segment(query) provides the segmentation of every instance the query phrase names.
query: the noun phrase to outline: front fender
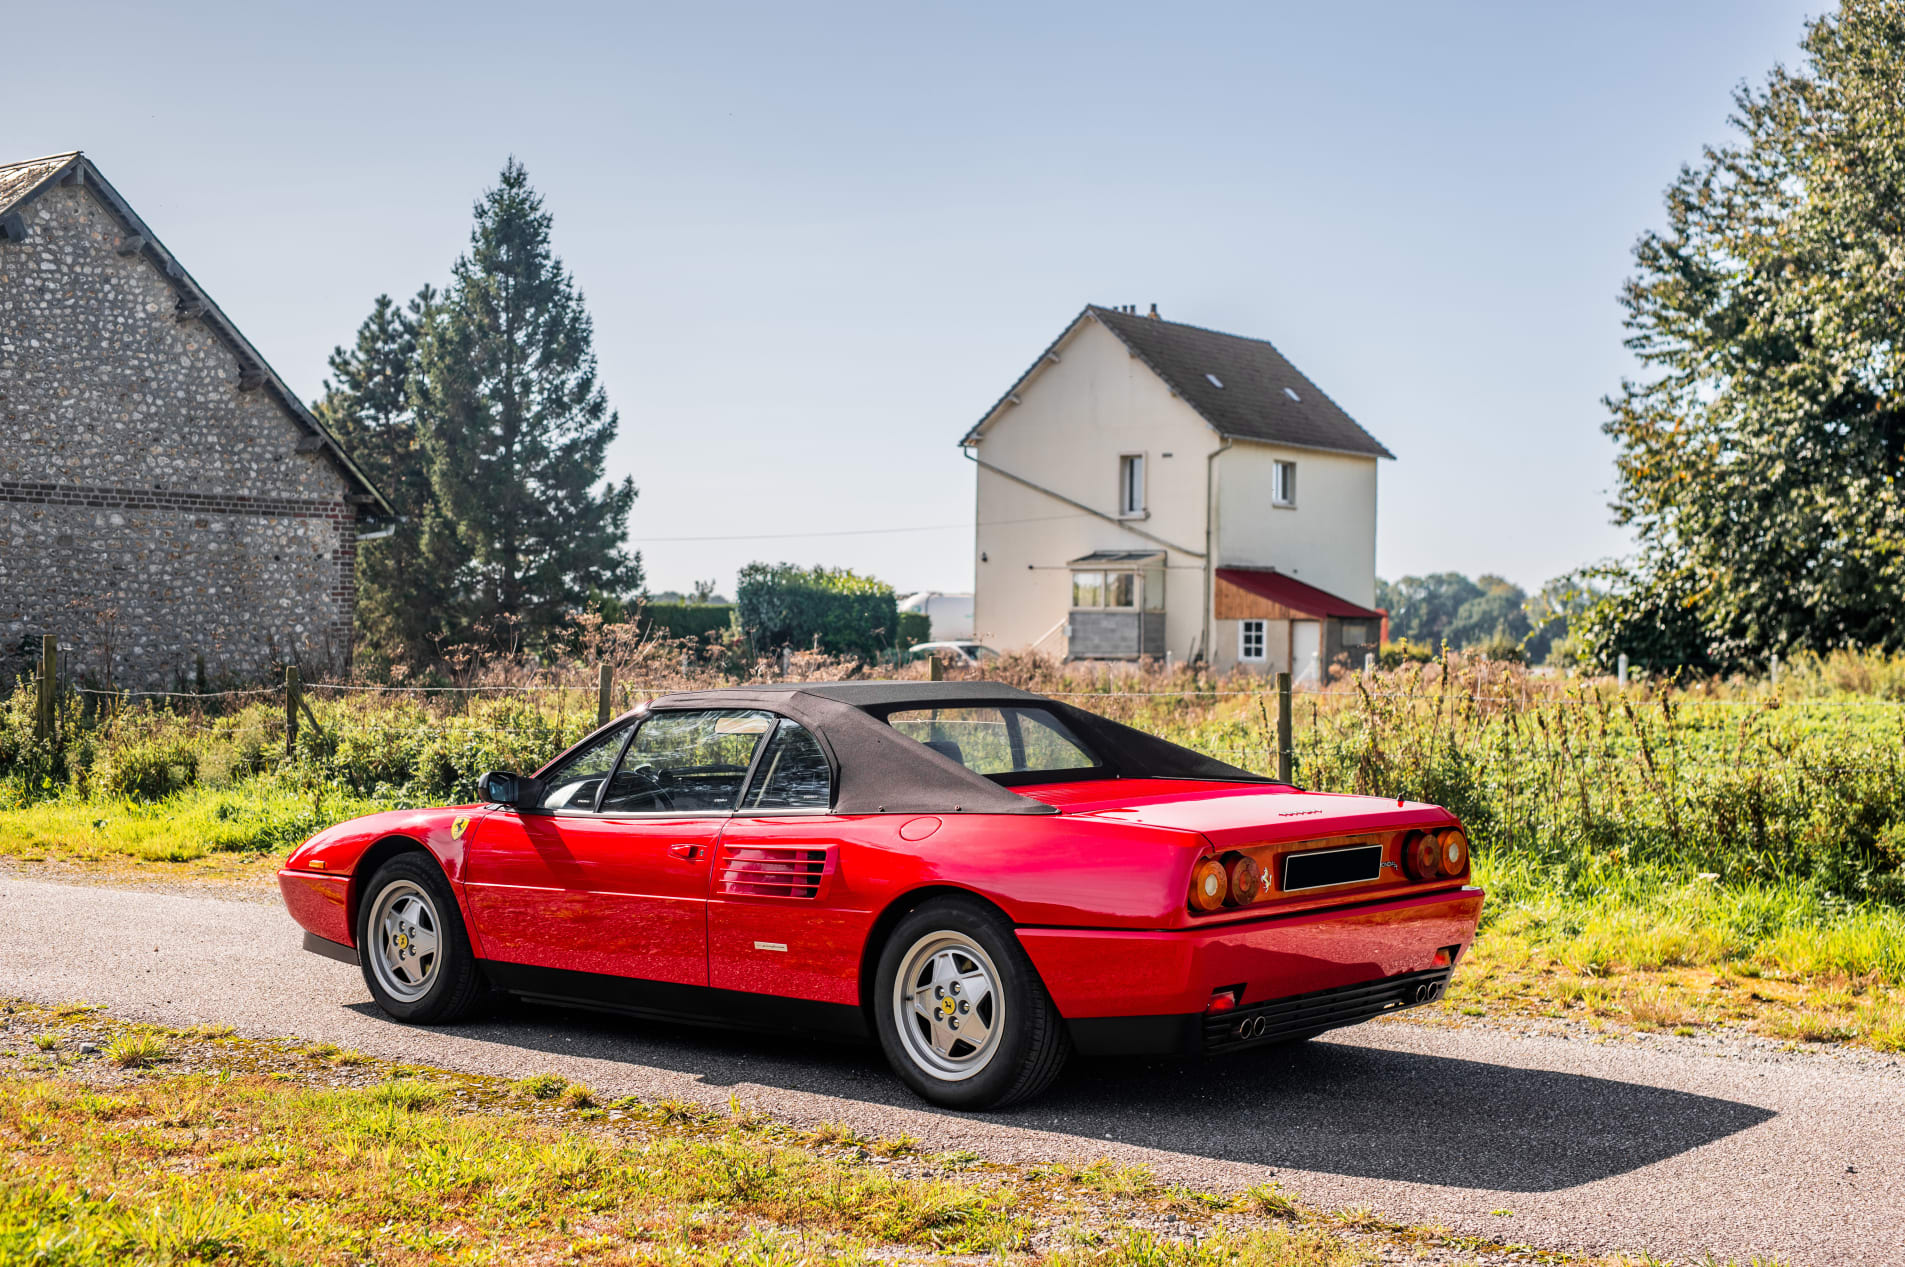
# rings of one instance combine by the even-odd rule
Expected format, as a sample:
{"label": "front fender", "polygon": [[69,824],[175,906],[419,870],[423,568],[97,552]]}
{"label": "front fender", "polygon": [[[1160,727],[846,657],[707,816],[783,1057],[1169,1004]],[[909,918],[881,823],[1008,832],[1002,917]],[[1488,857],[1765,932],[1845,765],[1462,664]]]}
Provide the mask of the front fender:
{"label": "front fender", "polygon": [[289,913],[308,933],[347,946],[355,946],[355,917],[362,886],[389,850],[378,848],[388,843],[406,848],[421,847],[436,860],[449,880],[471,938],[476,940],[461,886],[466,862],[464,843],[471,825],[495,808],[487,805],[388,811],[348,820],[323,830],[292,851],[279,875],[280,888]]}

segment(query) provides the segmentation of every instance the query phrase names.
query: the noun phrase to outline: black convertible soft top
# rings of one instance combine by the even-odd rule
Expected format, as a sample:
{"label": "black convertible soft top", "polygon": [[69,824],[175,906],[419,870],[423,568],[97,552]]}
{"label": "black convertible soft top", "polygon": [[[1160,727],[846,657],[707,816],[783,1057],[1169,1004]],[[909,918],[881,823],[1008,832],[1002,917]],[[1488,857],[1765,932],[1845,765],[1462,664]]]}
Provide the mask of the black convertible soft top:
{"label": "black convertible soft top", "polygon": [[1103,764],[1094,777],[1172,778],[1267,783],[1274,781],[1059,701],[995,682],[874,681],[797,684],[763,684],[676,693],[659,697],[648,706],[652,711],[715,708],[761,709],[781,714],[805,726],[828,750],[839,776],[834,809],[840,813],[1054,813],[1055,808],[1019,794],[886,724],[885,715],[901,709],[944,707],[1039,708],[1055,714]]}

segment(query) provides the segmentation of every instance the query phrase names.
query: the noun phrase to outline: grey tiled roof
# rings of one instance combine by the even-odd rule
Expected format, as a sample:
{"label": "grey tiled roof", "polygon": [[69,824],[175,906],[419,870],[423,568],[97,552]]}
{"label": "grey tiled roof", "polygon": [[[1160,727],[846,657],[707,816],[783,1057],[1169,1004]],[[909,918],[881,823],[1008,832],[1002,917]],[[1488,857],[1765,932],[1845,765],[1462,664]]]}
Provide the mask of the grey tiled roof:
{"label": "grey tiled roof", "polygon": [[1094,306],[1087,310],[1108,328],[1222,435],[1240,439],[1393,458],[1393,454],[1301,373],[1270,342]]}
{"label": "grey tiled roof", "polygon": [[1269,342],[1089,304],[961,441],[962,446],[977,443],[987,422],[1007,403],[1017,403],[1017,393],[1081,323],[1094,318],[1107,328],[1221,435],[1232,438],[1386,458],[1395,456],[1302,374]]}
{"label": "grey tiled roof", "polygon": [[64,154],[0,165],[0,213],[4,213],[46,179],[77,157],[77,151]]}

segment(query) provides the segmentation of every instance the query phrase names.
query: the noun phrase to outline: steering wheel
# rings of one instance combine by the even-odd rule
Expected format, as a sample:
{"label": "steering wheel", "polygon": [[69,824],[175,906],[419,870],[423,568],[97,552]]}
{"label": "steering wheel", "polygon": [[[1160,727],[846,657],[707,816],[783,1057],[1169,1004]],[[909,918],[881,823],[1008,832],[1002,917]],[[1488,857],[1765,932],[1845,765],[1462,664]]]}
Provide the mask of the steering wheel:
{"label": "steering wheel", "polygon": [[652,763],[646,762],[626,768],[618,772],[617,779],[628,777],[644,785],[640,791],[628,794],[629,799],[638,796],[647,800],[657,809],[665,811],[674,809],[673,798],[663,785],[669,781],[668,772],[662,770]]}

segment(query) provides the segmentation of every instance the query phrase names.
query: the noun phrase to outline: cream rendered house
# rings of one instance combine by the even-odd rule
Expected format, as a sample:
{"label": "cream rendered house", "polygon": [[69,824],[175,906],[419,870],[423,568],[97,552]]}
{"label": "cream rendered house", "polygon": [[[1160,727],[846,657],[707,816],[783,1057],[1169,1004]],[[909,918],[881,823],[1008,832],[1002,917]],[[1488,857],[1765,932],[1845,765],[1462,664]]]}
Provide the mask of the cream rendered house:
{"label": "cream rendered house", "polygon": [[1026,649],[1077,659],[1203,658],[1220,670],[1242,665],[1318,683],[1338,656],[1357,666],[1381,636],[1382,613],[1374,609],[1377,462],[1392,455],[1265,341],[1212,331],[1122,309],[1088,306],[960,442],[977,465],[974,636],[1001,650]]}

